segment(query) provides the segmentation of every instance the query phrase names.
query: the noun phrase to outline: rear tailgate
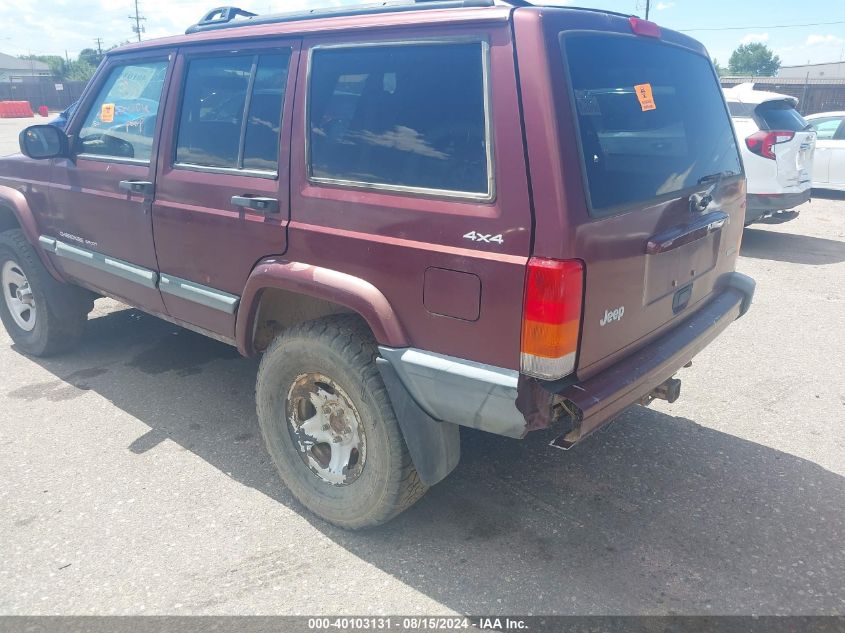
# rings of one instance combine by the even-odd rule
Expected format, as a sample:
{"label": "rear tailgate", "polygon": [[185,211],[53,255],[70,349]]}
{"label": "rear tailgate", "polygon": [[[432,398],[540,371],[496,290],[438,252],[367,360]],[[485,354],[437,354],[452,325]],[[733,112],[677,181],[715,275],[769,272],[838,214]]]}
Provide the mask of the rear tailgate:
{"label": "rear tailgate", "polygon": [[721,91],[709,59],[697,51],[636,34],[629,33],[563,32],[559,37],[573,102],[583,165],[588,211],[577,227],[573,256],[584,261],[586,270],[583,317],[577,374],[582,379],[635,349],[692,314],[720,287],[720,279],[734,268],[744,214],[745,184],[735,139]]}
{"label": "rear tailgate", "polygon": [[785,188],[802,188],[810,186],[813,155],[816,133],[794,108],[790,101],[768,101],[757,106],[755,110],[755,117],[762,130],[782,132],[784,140],[775,144],[773,148],[777,163],[778,183]]}

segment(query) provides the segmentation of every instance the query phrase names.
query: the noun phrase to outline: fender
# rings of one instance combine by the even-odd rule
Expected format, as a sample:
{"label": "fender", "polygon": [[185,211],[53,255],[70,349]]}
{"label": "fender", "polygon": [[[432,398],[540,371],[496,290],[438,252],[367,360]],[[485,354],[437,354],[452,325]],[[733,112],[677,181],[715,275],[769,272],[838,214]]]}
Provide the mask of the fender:
{"label": "fender", "polygon": [[45,252],[38,244],[39,230],[33,213],[24,194],[18,190],[8,186],[0,186],[0,206],[8,207],[15,216],[28,241],[48,271],[57,281],[65,282],[64,278],[53,265]]}
{"label": "fender", "polygon": [[260,261],[248,278],[237,312],[235,337],[238,349],[243,356],[255,356],[252,336],[254,324],[263,291],[267,289],[277,289],[294,292],[340,304],[359,314],[368,324],[378,344],[401,348],[409,346],[407,337],[393,309],[384,295],[372,284],[360,278],[331,269],[273,258]]}

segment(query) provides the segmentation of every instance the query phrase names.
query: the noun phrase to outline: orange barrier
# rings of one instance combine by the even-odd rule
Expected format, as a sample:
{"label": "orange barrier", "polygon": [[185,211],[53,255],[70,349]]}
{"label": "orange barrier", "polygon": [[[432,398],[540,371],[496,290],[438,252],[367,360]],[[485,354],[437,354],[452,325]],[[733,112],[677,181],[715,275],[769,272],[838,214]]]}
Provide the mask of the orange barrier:
{"label": "orange barrier", "polygon": [[34,114],[30,104],[28,101],[0,101],[0,118],[26,118],[33,117]]}

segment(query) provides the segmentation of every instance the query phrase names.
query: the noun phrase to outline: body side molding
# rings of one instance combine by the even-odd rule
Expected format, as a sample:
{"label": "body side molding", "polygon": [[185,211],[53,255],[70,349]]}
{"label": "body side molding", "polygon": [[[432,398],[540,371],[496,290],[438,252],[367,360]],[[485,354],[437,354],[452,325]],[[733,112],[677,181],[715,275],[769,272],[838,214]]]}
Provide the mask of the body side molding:
{"label": "body side molding", "polygon": [[44,251],[54,254],[59,257],[74,261],[152,289],[158,289],[162,292],[233,315],[237,310],[240,299],[237,295],[233,295],[201,284],[152,270],[97,252],[75,246],[42,234],[37,241]]}
{"label": "body side molding", "polygon": [[150,288],[155,288],[159,277],[156,272],[116,258],[68,244],[64,242],[41,236],[38,241],[46,248],[51,239],[53,243],[53,251],[56,256],[77,262],[141,285]]}
{"label": "body side molding", "polygon": [[162,273],[159,282],[159,291],[230,314],[236,313],[240,297],[197,283]]}

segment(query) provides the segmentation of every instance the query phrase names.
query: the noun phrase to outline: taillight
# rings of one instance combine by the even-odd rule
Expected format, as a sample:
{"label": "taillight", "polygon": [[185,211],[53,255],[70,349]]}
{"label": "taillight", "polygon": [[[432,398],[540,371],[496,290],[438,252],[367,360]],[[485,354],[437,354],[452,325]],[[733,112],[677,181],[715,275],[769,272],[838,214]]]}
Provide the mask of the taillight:
{"label": "taillight", "polygon": [[773,148],[775,144],[786,142],[793,139],[795,133],[792,131],[759,131],[754,133],[745,139],[746,145],[751,152],[765,158],[772,159],[776,158]]}
{"label": "taillight", "polygon": [[553,380],[566,376],[574,370],[581,321],[584,269],[582,262],[575,260],[554,260],[534,257],[528,261],[524,302],[521,347],[521,372],[532,377]]}
{"label": "taillight", "polygon": [[660,28],[656,23],[633,16],[629,18],[629,23],[634,34],[644,36],[659,38],[660,36]]}

